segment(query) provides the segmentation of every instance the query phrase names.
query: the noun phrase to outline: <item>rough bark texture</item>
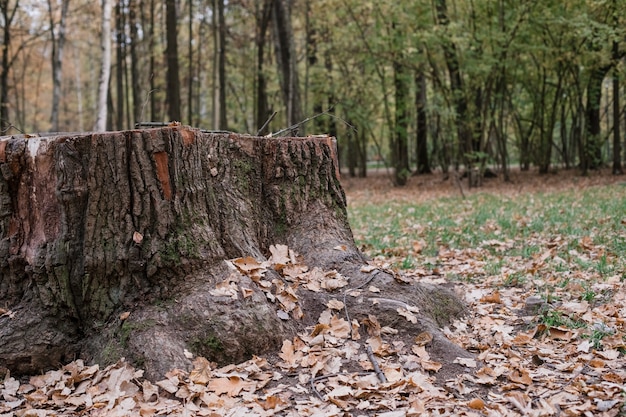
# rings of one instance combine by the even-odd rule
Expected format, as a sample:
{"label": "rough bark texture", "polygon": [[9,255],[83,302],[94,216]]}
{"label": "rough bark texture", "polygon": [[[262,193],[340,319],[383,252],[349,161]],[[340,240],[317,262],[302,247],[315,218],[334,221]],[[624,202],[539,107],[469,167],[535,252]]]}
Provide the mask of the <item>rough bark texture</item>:
{"label": "rough bark texture", "polygon": [[[233,298],[209,295],[214,286],[233,273],[223,260],[245,256],[266,259],[271,244],[283,243],[302,255],[307,266],[337,270],[349,278],[351,289],[369,281],[382,289],[381,301],[373,307],[367,296],[346,297],[353,316],[358,319],[374,312],[383,324],[398,322],[397,303],[407,302],[421,307],[424,314],[418,323],[395,323],[408,334],[437,327],[463,311],[463,306],[446,290],[398,283],[390,273],[378,271],[367,274],[359,271],[365,260],[355,246],[347,220],[345,197],[338,178],[334,139],[326,137],[292,138],[267,138],[228,134],[214,134],[184,127],[42,137],[0,137],[0,363],[16,373],[35,373],[80,356],[104,364],[123,356],[145,369],[148,377],[157,378],[173,367],[188,368],[191,362],[184,355],[185,349],[221,363],[234,362],[279,348],[283,339],[316,322],[327,300],[342,294],[342,290],[322,293],[302,292],[299,299],[305,313],[303,320],[279,320],[276,307],[255,284],[242,274],[240,283],[254,290],[253,296]],[[438,336],[435,340],[455,357],[464,353]],[[126,320],[119,319],[122,312],[131,312]]]}

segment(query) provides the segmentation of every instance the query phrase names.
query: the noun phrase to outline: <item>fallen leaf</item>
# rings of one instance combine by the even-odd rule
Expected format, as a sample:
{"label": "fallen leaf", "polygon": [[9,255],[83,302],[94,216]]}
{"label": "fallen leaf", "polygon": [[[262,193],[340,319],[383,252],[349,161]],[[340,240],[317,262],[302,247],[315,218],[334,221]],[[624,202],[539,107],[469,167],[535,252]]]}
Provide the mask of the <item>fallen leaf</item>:
{"label": "fallen leaf", "polygon": [[482,399],[478,398],[474,398],[468,402],[468,407],[472,409],[481,410],[485,408],[485,403]]}
{"label": "fallen leaf", "polygon": [[339,310],[343,309],[345,305],[344,304],[342,301],[335,299],[330,299],[326,304],[326,306],[330,309],[335,310]]}
{"label": "fallen leaf", "polygon": [[193,383],[202,385],[206,385],[210,380],[212,376],[211,367],[210,362],[206,358],[198,356],[194,361],[193,364],[194,367],[190,373],[189,378]]}
{"label": "fallen leaf", "polygon": [[511,381],[513,382],[522,384],[527,385],[531,385],[532,383],[532,379],[528,371],[524,369],[515,369],[511,371],[511,372],[508,376]]}
{"label": "fallen leaf", "polygon": [[417,317],[411,312],[406,308],[400,307],[396,310],[398,314],[406,318],[409,322],[413,323],[417,323]]}
{"label": "fallen leaf", "polygon": [[208,389],[214,392],[218,395],[225,394],[231,397],[239,395],[241,391],[245,388],[249,388],[253,384],[245,381],[244,379],[238,376],[234,375],[229,377],[221,378],[214,378],[209,381]]}
{"label": "fallen leaf", "polygon": [[478,365],[474,359],[470,358],[457,357],[453,362],[453,363],[457,363],[470,368],[474,368]]}
{"label": "fallen leaf", "polygon": [[489,303],[501,304],[502,303],[500,295],[501,294],[497,291],[493,292],[484,296],[479,300],[480,302]]}
{"label": "fallen leaf", "polygon": [[433,340],[433,335],[430,333],[426,331],[419,333],[415,338],[414,343],[419,346],[423,346],[429,343]]}

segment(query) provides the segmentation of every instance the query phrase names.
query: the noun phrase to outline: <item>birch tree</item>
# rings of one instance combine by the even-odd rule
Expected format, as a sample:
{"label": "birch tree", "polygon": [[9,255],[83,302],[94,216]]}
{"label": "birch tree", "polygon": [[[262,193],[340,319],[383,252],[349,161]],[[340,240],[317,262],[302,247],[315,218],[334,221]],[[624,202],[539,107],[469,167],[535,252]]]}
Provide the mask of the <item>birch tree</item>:
{"label": "birch tree", "polygon": [[112,0],[102,0],[101,5],[102,10],[101,31],[101,47],[102,55],[100,73],[98,85],[97,113],[94,131],[106,131],[108,89],[110,76],[111,62],[111,22]]}

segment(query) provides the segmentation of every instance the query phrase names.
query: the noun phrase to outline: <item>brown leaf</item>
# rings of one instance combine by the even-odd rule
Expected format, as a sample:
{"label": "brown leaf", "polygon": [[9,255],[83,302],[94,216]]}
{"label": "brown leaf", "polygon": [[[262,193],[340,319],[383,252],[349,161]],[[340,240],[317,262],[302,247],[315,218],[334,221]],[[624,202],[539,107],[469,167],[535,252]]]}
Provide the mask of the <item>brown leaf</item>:
{"label": "brown leaf", "polygon": [[512,370],[508,377],[513,382],[528,385],[532,384],[532,379],[528,371],[524,369],[514,369],[516,370]]}
{"label": "brown leaf", "polygon": [[433,340],[433,335],[430,333],[426,331],[419,333],[415,338],[415,342],[414,343],[419,346],[423,346],[429,343]]}
{"label": "brown leaf", "polygon": [[480,302],[489,303],[500,304],[502,303],[499,291],[495,291],[494,293],[488,294],[484,296],[480,299]]}
{"label": "brown leaf", "polygon": [[216,393],[217,395],[226,394],[231,397],[239,395],[242,390],[251,386],[251,382],[247,382],[242,378],[236,375],[226,377],[222,378],[215,378],[211,380],[208,386],[208,389]]}
{"label": "brown leaf", "polygon": [[468,402],[468,407],[472,409],[480,410],[485,408],[485,403],[482,399],[478,398],[474,398]]}
{"label": "brown leaf", "polygon": [[212,376],[211,365],[209,361],[205,357],[198,356],[193,363],[194,368],[189,375],[189,379],[196,384],[205,385],[209,382]]}

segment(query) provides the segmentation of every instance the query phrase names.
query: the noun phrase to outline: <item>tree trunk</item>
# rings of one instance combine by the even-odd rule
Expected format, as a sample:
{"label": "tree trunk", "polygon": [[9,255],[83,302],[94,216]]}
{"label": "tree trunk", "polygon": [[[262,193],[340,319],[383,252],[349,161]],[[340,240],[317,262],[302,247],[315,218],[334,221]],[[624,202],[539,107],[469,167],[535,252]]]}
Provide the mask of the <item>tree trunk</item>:
{"label": "tree trunk", "polygon": [[[375,284],[385,296],[372,304],[373,294],[343,297],[356,321],[375,313],[382,325],[391,325],[409,335],[428,329],[449,355],[448,362],[466,353],[446,340],[437,329],[465,310],[455,297],[441,288],[402,283],[385,271],[360,272],[365,260],[355,246],[347,220],[345,196],[339,182],[335,142],[330,137],[272,138],[207,133],[184,127],[50,137],[5,137],[0,139],[0,303],[6,311],[0,317],[0,363],[17,373],[37,373],[80,356],[104,365],[123,357],[144,368],[149,378],[157,378],[173,367],[190,369],[185,349],[219,363],[236,362],[280,347],[282,340],[315,323],[329,298],[344,294],[332,289],[313,291],[293,285],[299,307],[287,318],[278,290],[294,280],[278,267],[268,269],[263,280],[249,278],[224,260],[243,257],[244,266],[267,259],[275,244],[284,244],[302,256],[289,258],[308,266],[314,277],[335,270],[348,279],[348,289]],[[415,324],[398,319],[398,303],[419,306],[423,315]],[[224,287],[235,289],[231,294],[215,292]]]}
{"label": "tree trunk", "polygon": [[136,0],[130,0],[128,6],[129,11],[130,55],[131,77],[130,85],[132,92],[132,126],[139,122],[141,122],[143,117],[142,110],[141,84],[139,75],[140,71],[139,66],[140,63],[138,49],[141,39],[139,35],[139,24],[137,13],[140,6]]}
{"label": "tree trunk", "polygon": [[427,142],[428,134],[427,111],[426,78],[423,69],[419,69],[416,75],[415,80],[416,91],[415,104],[417,116],[416,141],[416,155],[417,165],[416,174],[431,174],[431,170],[428,152],[428,146]]}
{"label": "tree trunk", "polygon": [[[59,108],[61,96],[62,70],[63,56],[65,41],[65,35],[66,23],[69,6],[69,0],[63,0],[61,3],[61,14],[58,26],[55,24],[51,0],[48,0],[49,15],[50,21],[50,27],[52,43],[52,72],[53,90],[51,110],[51,131],[59,131]],[[58,33],[54,32],[58,27]]]}
{"label": "tree trunk", "polygon": [[[281,88],[286,110],[286,126],[292,126],[302,121],[302,113],[297,69],[296,64],[296,54],[291,19],[291,6],[292,0],[273,0],[273,17],[275,36],[276,59],[279,71],[279,75]],[[297,135],[297,129],[291,133]]]}
{"label": "tree trunk", "polygon": [[96,116],[96,120],[94,128],[95,131],[106,131],[107,112],[108,108],[107,103],[111,65],[111,24],[112,0],[102,0],[101,45],[102,56],[99,80],[98,85],[98,96]]}
{"label": "tree trunk", "polygon": [[124,98],[126,94],[126,91],[124,87],[124,72],[125,50],[124,46],[125,42],[125,33],[124,12],[122,9],[122,5],[119,1],[115,6],[116,32],[116,101],[115,124],[117,130],[122,130],[124,127]]}
{"label": "tree trunk", "polygon": [[[620,57],[619,48],[619,43],[614,40],[612,47],[612,58],[614,59],[613,78],[612,82],[613,102],[613,162],[612,173],[615,175],[619,175],[623,174],[621,159],[621,146],[620,123],[621,116],[620,107],[620,75],[617,70]],[[617,14],[614,18],[617,19]]]}
{"label": "tree trunk", "polygon": [[267,85],[266,77],[264,72],[265,52],[267,30],[269,25],[272,12],[272,0],[264,0],[262,3],[256,2],[256,9],[255,13],[256,21],[256,41],[257,51],[256,74],[256,121],[255,125],[259,135],[263,135],[268,130],[268,126],[263,127],[270,116],[268,100]]}
{"label": "tree trunk", "polygon": [[[468,104],[462,75],[460,71],[460,67],[456,45],[449,39],[443,39],[443,48],[445,59],[450,81],[450,91],[455,110],[455,116],[457,127],[458,144],[460,156],[466,167],[468,173],[472,171],[474,163],[472,152],[473,148],[472,139],[472,132],[470,128]],[[446,0],[435,0],[436,17],[437,23],[447,28],[450,23],[448,16]]]}
{"label": "tree trunk", "polygon": [[398,186],[402,186],[406,185],[410,173],[408,143],[408,98],[409,87],[408,79],[409,73],[405,66],[400,62],[394,60],[393,64],[394,76],[395,118],[392,147],[392,153],[394,172],[394,185]]}
{"label": "tree trunk", "polygon": [[601,102],[603,81],[607,73],[611,67],[609,64],[601,67],[592,68],[590,78],[587,87],[587,98],[585,110],[586,128],[585,143],[581,152],[581,167],[583,175],[586,175],[590,169],[598,169],[602,164],[602,159],[601,150],[603,141],[601,135],[601,113],[600,108]]}
{"label": "tree trunk", "polygon": [[9,85],[8,80],[9,74],[12,64],[12,60],[9,53],[11,42],[11,25],[19,6],[19,1],[16,1],[13,9],[10,9],[8,2],[2,1],[0,4],[0,9],[2,16],[3,27],[2,50],[2,62],[0,72],[0,127],[4,132],[11,124],[9,118]]}
{"label": "tree trunk", "polygon": [[227,130],[226,103],[226,83],[225,60],[225,52],[226,44],[225,39],[226,33],[224,13],[224,0],[213,0],[213,15],[212,19],[213,27],[214,49],[213,84],[213,125],[215,130]]}
{"label": "tree trunk", "polygon": [[180,81],[179,77],[178,48],[177,32],[178,34],[177,19],[177,0],[166,0],[166,29],[167,47],[166,51],[167,69],[167,74],[166,78],[167,82],[166,92],[168,107],[168,116],[171,121],[181,121],[181,115]]}

